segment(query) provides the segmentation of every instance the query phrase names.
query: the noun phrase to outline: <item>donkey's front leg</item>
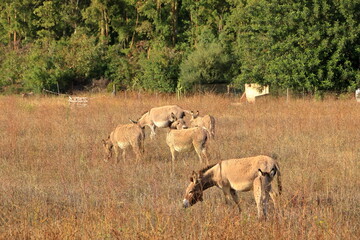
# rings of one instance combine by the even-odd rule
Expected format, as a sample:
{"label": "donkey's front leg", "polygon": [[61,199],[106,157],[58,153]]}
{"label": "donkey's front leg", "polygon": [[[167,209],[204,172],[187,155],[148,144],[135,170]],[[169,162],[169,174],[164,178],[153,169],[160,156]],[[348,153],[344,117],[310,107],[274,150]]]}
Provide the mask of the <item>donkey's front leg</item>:
{"label": "donkey's front leg", "polygon": [[240,200],[237,193],[236,194],[236,190],[232,189],[231,188],[230,192],[234,202],[235,202],[238,207],[239,211],[240,213],[241,211]]}

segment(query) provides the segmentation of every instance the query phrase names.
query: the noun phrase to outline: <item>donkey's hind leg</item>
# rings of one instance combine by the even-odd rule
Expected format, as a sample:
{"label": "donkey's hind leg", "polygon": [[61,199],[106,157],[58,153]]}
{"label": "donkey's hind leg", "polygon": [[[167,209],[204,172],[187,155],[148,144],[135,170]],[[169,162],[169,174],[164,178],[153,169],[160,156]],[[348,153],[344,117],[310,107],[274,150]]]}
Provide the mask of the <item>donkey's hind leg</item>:
{"label": "donkey's hind leg", "polygon": [[140,147],[142,146],[138,147],[140,146],[136,144],[133,144],[132,149],[133,147],[133,152],[134,152],[136,157],[136,161],[137,163],[140,162],[142,155]]}
{"label": "donkey's hind leg", "polygon": [[150,124],[152,125],[149,125],[151,131],[150,135],[150,139],[153,140],[154,140],[156,136],[156,131],[155,133],[156,127],[154,124]]}
{"label": "donkey's hind leg", "polygon": [[263,189],[264,187],[260,176],[259,176],[254,180],[253,184],[253,188],[255,201],[257,206],[258,218],[260,220],[266,220],[267,214],[267,208],[269,197],[269,191],[266,190],[268,189]]}
{"label": "donkey's hind leg", "polygon": [[263,218],[264,217],[264,213],[262,207],[262,196],[261,181],[260,177],[258,177],[254,180],[253,185],[253,191],[255,200],[257,207],[257,214],[259,219]]}
{"label": "donkey's hind leg", "polygon": [[113,163],[117,164],[119,161],[119,154],[120,148],[118,146],[114,146],[115,158],[115,162]]}
{"label": "donkey's hind leg", "polygon": [[122,154],[123,162],[126,163],[126,148],[122,149]]}
{"label": "donkey's hind leg", "polygon": [[278,192],[274,191],[272,187],[270,185],[269,192],[270,198],[272,199],[274,206],[274,208],[275,212],[279,212],[280,208],[279,205],[280,207],[280,194]]}
{"label": "donkey's hind leg", "polygon": [[203,163],[202,158],[202,153],[200,147],[195,144],[193,144],[194,146],[195,151],[198,156],[200,163]]}
{"label": "donkey's hind leg", "polygon": [[202,154],[204,157],[207,165],[209,165],[209,161],[208,157],[207,148],[206,147],[202,149]]}
{"label": "donkey's hind leg", "polygon": [[171,162],[171,171],[173,172],[175,167],[176,151],[174,147],[173,146],[169,146],[172,157]]}

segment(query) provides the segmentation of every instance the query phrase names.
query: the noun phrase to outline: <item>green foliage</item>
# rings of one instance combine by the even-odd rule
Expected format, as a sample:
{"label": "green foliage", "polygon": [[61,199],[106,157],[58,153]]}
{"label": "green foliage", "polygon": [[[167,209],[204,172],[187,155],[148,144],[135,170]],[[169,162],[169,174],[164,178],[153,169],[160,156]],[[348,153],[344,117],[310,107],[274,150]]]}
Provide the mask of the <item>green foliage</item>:
{"label": "green foliage", "polygon": [[167,48],[160,49],[156,49],[152,50],[149,56],[141,55],[139,62],[140,69],[136,73],[135,79],[138,79],[138,87],[151,91],[168,92],[174,92],[177,84],[178,75],[179,71],[179,55],[172,50]]}
{"label": "green foliage", "polygon": [[32,90],[36,92],[41,92],[42,89],[55,90],[57,84],[56,80],[51,73],[55,71],[55,67],[50,55],[46,52],[39,49],[34,49],[27,57],[28,68],[24,72],[24,79],[23,79],[25,90]]}
{"label": "green foliage", "polygon": [[128,59],[124,53],[123,54],[119,45],[114,45],[116,46],[111,46],[107,52],[106,59],[107,63],[106,78],[108,78],[120,88],[128,88],[132,89],[136,86],[133,86],[132,81],[134,74],[135,68],[131,64]]}
{"label": "green foliage", "polygon": [[214,41],[209,43],[200,43],[196,49],[191,53],[187,57],[180,65],[180,74],[178,88],[185,90],[190,90],[195,85],[209,83],[229,83],[231,80],[231,58],[229,54],[228,55],[219,42]]}
{"label": "green foliage", "polygon": [[150,0],[141,1],[129,0],[5,0],[0,2],[0,45],[2,56],[0,60],[0,86],[1,90],[23,88],[40,91],[43,87],[56,90],[58,85],[62,91],[68,91],[74,86],[84,86],[94,79],[107,78],[121,88],[155,91],[172,92],[178,87],[184,90],[192,90],[194,85],[220,82],[233,83],[240,88],[246,83],[253,82],[272,85],[272,89],[282,89],[289,88],[295,92],[315,92],[334,91],[339,92],[352,91],[360,86],[360,3],[356,0],[312,0],[308,1],[286,0]]}
{"label": "green foliage", "polygon": [[71,38],[67,41],[65,41],[66,47],[59,49],[60,53],[64,54],[64,61],[67,67],[74,70],[76,75],[75,84],[86,84],[88,80],[93,78],[97,79],[104,75],[105,73],[107,63],[105,60],[105,54],[107,47],[102,43],[97,41],[97,38],[94,36],[88,36],[79,29],[78,29],[76,34],[73,34]]}
{"label": "green foliage", "polygon": [[311,1],[306,3],[282,1],[250,1],[247,5],[239,6],[239,13],[232,14],[232,20],[235,28],[240,30],[235,47],[236,52],[241,60],[241,74],[235,79],[238,84],[248,82],[257,82],[263,84],[270,84],[284,88],[290,88],[296,91],[306,90],[312,92],[319,90],[329,90],[344,91],[349,86],[353,86],[359,83],[356,77],[359,67],[354,58],[359,59],[360,56],[356,49],[359,44],[359,17],[357,21],[354,17],[360,15],[353,9],[359,9],[359,4],[352,1],[334,1],[323,0],[319,1]]}
{"label": "green foliage", "polygon": [[23,62],[24,62],[24,58],[20,51],[12,51],[8,49],[4,48],[0,48],[0,55],[2,56],[6,56],[6,58],[0,58],[0,89],[2,88],[3,89],[11,86],[12,85],[21,87],[22,72],[24,67]]}
{"label": "green foliage", "polygon": [[68,40],[53,41],[44,43],[40,41],[32,47],[28,54],[24,55],[25,61],[19,65],[23,67],[17,68],[23,71],[19,76],[26,90],[31,90],[36,92],[40,92],[44,89],[57,91],[58,85],[61,91],[65,91],[73,86],[84,85],[88,83],[90,79],[99,78],[104,74],[105,68],[103,58],[103,46],[96,43],[96,39],[85,35],[79,31]]}

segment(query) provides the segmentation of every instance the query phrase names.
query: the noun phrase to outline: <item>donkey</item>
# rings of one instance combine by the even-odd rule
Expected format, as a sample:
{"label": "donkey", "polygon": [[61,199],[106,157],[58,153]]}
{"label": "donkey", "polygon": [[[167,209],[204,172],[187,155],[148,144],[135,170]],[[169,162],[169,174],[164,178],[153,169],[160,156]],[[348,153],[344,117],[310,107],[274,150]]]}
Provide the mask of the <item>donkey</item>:
{"label": "donkey", "polygon": [[210,115],[206,115],[202,117],[199,116],[199,112],[198,110],[195,114],[192,110],[191,113],[190,111],[191,115],[192,116],[190,120],[190,127],[204,127],[208,132],[210,136],[210,138],[214,138],[215,134],[215,119],[214,117]]}
{"label": "donkey", "polygon": [[177,119],[182,119],[185,115],[185,113],[190,113],[190,111],[182,109],[182,108],[176,105],[166,105],[168,106],[156,107],[151,109],[143,114],[138,120],[138,124],[142,127],[147,126],[149,127],[151,131],[150,138],[154,139],[156,135],[155,131],[157,127],[160,128],[166,128],[170,126],[173,121],[172,113],[176,118]]}
{"label": "donkey", "polygon": [[201,163],[204,155],[207,164],[208,164],[207,147],[208,134],[204,128],[198,127],[193,128],[179,129],[170,129],[166,137],[166,142],[170,149],[172,157],[172,165],[174,166],[176,152],[181,152],[190,150],[194,148],[198,156]]}
{"label": "donkey", "polygon": [[111,158],[112,154],[112,149],[114,149],[117,164],[119,161],[119,149],[123,149],[122,155],[123,161],[126,162],[126,149],[131,146],[136,156],[136,160],[139,161],[141,158],[141,156],[144,152],[144,145],[145,133],[144,128],[135,123],[129,124],[122,124],[118,125],[114,131],[112,131],[106,140],[102,139],[104,149],[107,157],[103,160],[107,162]]}
{"label": "donkey", "polygon": [[240,201],[236,191],[244,192],[253,190],[256,203],[258,216],[259,220],[267,218],[267,208],[269,197],[270,195],[276,207],[276,194],[271,187],[271,182],[277,173],[278,192],[280,196],[282,189],[279,166],[275,159],[268,156],[261,155],[259,156],[237,159],[232,159],[220,161],[219,163],[209,166],[201,170],[197,173],[193,171],[193,175],[190,179],[191,182],[186,189],[182,207],[186,208],[193,205],[199,201],[203,201],[203,191],[211,187],[216,186],[222,190],[224,194],[226,203],[230,203],[230,196],[237,205],[241,213]]}

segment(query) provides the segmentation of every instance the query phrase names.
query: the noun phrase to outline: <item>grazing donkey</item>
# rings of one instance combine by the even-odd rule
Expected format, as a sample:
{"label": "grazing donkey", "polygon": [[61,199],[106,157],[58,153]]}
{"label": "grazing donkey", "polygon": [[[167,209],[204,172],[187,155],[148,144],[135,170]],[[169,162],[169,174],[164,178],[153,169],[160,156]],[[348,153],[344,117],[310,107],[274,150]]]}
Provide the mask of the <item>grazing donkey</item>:
{"label": "grazing donkey", "polygon": [[277,174],[277,178],[279,194],[281,194],[282,189],[280,175],[280,169],[278,163],[271,157],[260,155],[260,156],[237,159],[231,159],[222,161],[199,171],[199,173],[193,172],[193,176],[190,179],[191,182],[186,189],[183,202],[183,206],[186,208],[193,205],[200,200],[202,202],[203,191],[211,187],[216,186],[223,190],[227,204],[230,200],[230,195],[241,211],[239,198],[236,191],[244,192],[252,190],[254,191],[254,197],[257,205],[258,219],[266,219],[269,196],[270,196],[276,205],[275,194],[271,187],[271,183],[275,175]]}
{"label": "grazing donkey", "polygon": [[167,132],[166,142],[170,149],[172,157],[172,166],[174,166],[176,152],[181,152],[190,150],[194,148],[198,156],[201,163],[204,156],[208,165],[208,160],[206,144],[207,143],[208,135],[205,129],[201,127],[193,127],[195,128],[177,129],[170,129],[168,133]]}
{"label": "grazing donkey", "polygon": [[195,114],[192,110],[191,112],[191,116],[192,116],[190,120],[190,127],[204,127],[208,132],[210,136],[210,138],[214,138],[215,134],[215,119],[214,117],[210,115],[206,115],[202,117],[199,116],[199,112],[198,110]]}
{"label": "grazing donkey", "polygon": [[126,149],[131,146],[136,156],[136,160],[139,161],[144,150],[144,144],[145,134],[144,127],[140,127],[138,124],[133,123],[129,124],[122,124],[118,125],[114,131],[113,130],[106,140],[102,140],[104,148],[106,155],[106,159],[103,160],[107,162],[111,158],[112,154],[112,149],[114,149],[115,154],[116,158],[116,162],[119,162],[119,149],[123,149],[122,156],[125,163],[126,157]]}
{"label": "grazing donkey", "polygon": [[190,113],[190,111],[182,109],[182,108],[176,105],[167,105],[169,106],[156,107],[151,109],[143,114],[137,121],[138,123],[141,127],[148,126],[151,130],[150,138],[154,140],[155,134],[156,136],[155,130],[157,127],[160,128],[165,128],[170,127],[171,123],[173,122],[173,118],[172,115],[173,115],[178,119],[182,119],[185,115],[185,113]]}

